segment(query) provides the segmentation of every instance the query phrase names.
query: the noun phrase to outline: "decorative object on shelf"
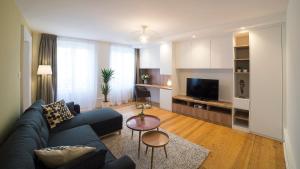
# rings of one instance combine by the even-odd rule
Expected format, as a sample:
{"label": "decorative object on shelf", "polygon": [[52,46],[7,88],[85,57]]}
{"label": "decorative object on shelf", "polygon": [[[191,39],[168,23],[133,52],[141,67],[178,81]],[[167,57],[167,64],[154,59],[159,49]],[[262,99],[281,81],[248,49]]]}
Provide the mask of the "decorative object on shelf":
{"label": "decorative object on shelf", "polygon": [[242,70],[239,66],[237,69],[237,73],[238,71],[239,73],[243,71]]}
{"label": "decorative object on shelf", "polygon": [[246,69],[243,69],[243,72],[246,73],[248,72],[248,69],[244,68]]}
{"label": "decorative object on shelf", "polygon": [[244,95],[245,81],[244,80],[240,80],[240,84],[239,82],[240,87],[241,97],[245,97],[242,95]]}
{"label": "decorative object on shelf", "polygon": [[149,79],[151,78],[149,74],[146,73],[141,75],[141,79],[142,79],[144,84],[147,84]]}
{"label": "decorative object on shelf", "polygon": [[168,80],[167,82],[167,86],[170,86],[168,87],[172,86],[172,82],[169,78]]}
{"label": "decorative object on shelf", "polygon": [[109,82],[113,77],[114,71],[112,69],[108,68],[103,68],[105,69],[101,69],[101,74],[103,82],[102,86],[101,84],[101,89],[102,93],[104,96],[104,102],[106,102],[107,104],[108,100],[107,97],[110,91],[110,87]]}

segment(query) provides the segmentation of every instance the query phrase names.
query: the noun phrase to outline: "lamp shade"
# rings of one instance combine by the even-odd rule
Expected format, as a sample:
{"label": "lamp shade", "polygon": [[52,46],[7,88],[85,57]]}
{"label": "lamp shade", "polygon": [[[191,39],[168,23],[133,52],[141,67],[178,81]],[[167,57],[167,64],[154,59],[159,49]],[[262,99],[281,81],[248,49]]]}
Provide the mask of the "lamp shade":
{"label": "lamp shade", "polygon": [[51,75],[52,73],[51,65],[39,65],[37,73],[39,75]]}

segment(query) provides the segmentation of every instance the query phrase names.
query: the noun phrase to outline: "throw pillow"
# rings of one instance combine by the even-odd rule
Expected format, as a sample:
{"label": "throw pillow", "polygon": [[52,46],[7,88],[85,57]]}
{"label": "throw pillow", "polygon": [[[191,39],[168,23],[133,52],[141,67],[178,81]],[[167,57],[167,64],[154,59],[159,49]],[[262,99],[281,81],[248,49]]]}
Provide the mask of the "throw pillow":
{"label": "throw pillow", "polygon": [[107,150],[102,149],[100,150],[95,152],[91,152],[84,155],[58,168],[59,169],[97,169],[102,168],[105,164],[105,157]]}
{"label": "throw pillow", "polygon": [[75,111],[74,104],[74,102],[70,102],[66,103],[66,105],[70,111],[75,117],[77,114]]}
{"label": "throw pillow", "polygon": [[65,164],[83,155],[97,150],[96,149],[95,147],[82,146],[60,146],[56,147],[45,148],[38,150],[34,150],[34,151],[38,158],[40,160],[49,168],[56,168]]}
{"label": "throw pillow", "polygon": [[61,100],[47,105],[42,105],[44,114],[47,120],[50,127],[51,128],[58,126],[56,125],[66,120],[68,120],[74,117],[70,111],[69,110],[64,101],[65,100]]}

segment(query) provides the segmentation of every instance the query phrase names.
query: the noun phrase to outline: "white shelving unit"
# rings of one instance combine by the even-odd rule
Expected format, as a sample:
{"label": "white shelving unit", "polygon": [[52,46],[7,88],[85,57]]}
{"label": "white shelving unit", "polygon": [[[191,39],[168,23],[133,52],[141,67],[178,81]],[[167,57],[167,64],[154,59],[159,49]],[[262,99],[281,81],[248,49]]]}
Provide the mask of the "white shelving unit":
{"label": "white shelving unit", "polygon": [[249,109],[250,101],[250,96],[249,92],[250,88],[250,69],[249,36],[249,32],[244,32],[242,33],[238,33],[234,34],[234,70],[233,68],[234,74],[234,94],[232,114],[233,114],[232,119],[232,126],[233,128],[247,132],[249,132],[249,126],[250,120],[249,122],[250,113]]}

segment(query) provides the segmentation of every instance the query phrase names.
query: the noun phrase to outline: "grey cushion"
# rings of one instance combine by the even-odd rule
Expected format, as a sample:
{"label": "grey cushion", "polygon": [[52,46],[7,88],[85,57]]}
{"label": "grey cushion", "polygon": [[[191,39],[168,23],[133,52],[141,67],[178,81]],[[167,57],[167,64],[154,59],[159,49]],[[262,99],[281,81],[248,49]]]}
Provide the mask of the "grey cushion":
{"label": "grey cushion", "polygon": [[53,133],[51,134],[48,142],[48,146],[50,147],[67,145],[71,146],[80,145],[85,145],[89,143],[89,142],[98,141],[99,143],[99,139],[98,137],[93,130],[89,125],[85,125],[77,127],[62,131],[58,133]]}
{"label": "grey cushion", "polygon": [[[101,142],[99,138],[93,130],[89,125],[83,125],[85,126],[81,126],[62,131],[58,133],[54,133],[50,135],[50,138],[48,144],[49,147],[67,145],[73,146],[76,145],[84,145],[88,146],[95,147],[99,150],[104,149],[104,150],[108,150],[106,146]],[[107,151],[106,155],[105,162],[110,162],[116,159],[110,151]],[[84,136],[85,137],[80,137],[80,136]]]}
{"label": "grey cushion", "polygon": [[89,123],[96,133],[100,136],[116,131],[122,129],[122,122],[123,118],[121,114],[112,109],[108,108],[103,108],[105,109],[100,109],[87,112],[84,112],[79,114],[70,120],[66,121],[50,131],[55,133],[58,132],[75,127],[85,125]]}

